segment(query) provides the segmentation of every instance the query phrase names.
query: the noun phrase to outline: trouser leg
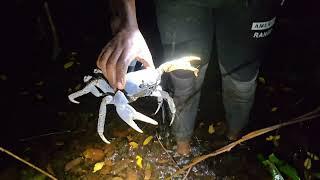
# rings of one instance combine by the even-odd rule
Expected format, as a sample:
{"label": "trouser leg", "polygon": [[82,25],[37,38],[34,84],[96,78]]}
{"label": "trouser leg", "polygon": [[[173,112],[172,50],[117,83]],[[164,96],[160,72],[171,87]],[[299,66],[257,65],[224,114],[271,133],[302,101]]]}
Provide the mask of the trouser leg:
{"label": "trouser leg", "polygon": [[207,69],[207,64],[200,69],[200,72],[196,78],[192,73],[183,71],[179,71],[175,72],[170,75],[170,80],[172,84],[172,89],[174,96],[174,101],[177,109],[176,118],[174,122],[172,127],[172,131],[175,136],[177,141],[189,141],[192,136],[199,104],[200,98],[200,92],[201,86],[203,82],[206,69]]}
{"label": "trouser leg", "polygon": [[177,141],[188,141],[192,135],[200,97],[200,90],[203,80],[211,50],[211,46],[212,28],[210,23],[211,15],[211,10],[207,8],[193,6],[179,2],[167,0],[156,1],[157,19],[162,43],[164,48],[164,54],[165,60],[169,60],[185,56],[197,56],[201,58],[201,69],[198,77],[194,77],[193,72],[180,71],[176,71],[170,74],[170,84],[169,89],[173,95],[177,110],[176,117],[172,128],[172,132],[175,136]]}
{"label": "trouser leg", "polygon": [[254,100],[256,85],[256,79],[259,69],[260,63],[266,56],[271,36],[272,27],[274,23],[275,15],[275,5],[273,0],[252,0],[245,4],[228,8],[216,10],[216,28],[217,50],[222,78],[223,103],[225,108],[226,116],[230,131],[234,133],[238,133],[245,127],[249,120],[250,111]]}
{"label": "trouser leg", "polygon": [[[247,81],[240,81],[235,79],[230,76],[226,76],[222,77],[222,90],[223,102],[226,114],[226,119],[228,123],[229,130],[232,134],[236,134],[240,132],[247,124],[249,120],[250,111],[254,101],[256,85],[256,81],[257,73],[251,80]],[[220,63],[220,69],[222,74],[227,73],[224,67]]]}

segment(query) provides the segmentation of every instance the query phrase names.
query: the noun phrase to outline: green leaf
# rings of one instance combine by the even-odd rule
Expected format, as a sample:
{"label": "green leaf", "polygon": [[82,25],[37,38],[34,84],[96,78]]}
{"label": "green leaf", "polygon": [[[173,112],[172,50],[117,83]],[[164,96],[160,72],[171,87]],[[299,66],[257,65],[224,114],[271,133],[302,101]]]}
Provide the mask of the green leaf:
{"label": "green leaf", "polygon": [[268,158],[271,162],[277,165],[277,166],[280,165],[284,164],[284,162],[279,159],[275,156],[276,155],[272,153],[272,154],[269,155]]}
{"label": "green leaf", "polygon": [[284,180],[284,179],[280,172],[274,164],[269,160],[265,160],[263,164],[265,164],[265,166],[269,171],[271,174],[273,178],[273,180]]}
{"label": "green leaf", "polygon": [[299,177],[297,172],[296,169],[291,166],[287,163],[283,161],[276,157],[276,155],[272,153],[272,154],[268,155],[270,156],[268,157],[271,162],[274,163],[281,173],[285,174],[287,176],[291,178],[289,179],[296,180],[300,180],[300,177]]}
{"label": "green leaf", "polygon": [[260,83],[264,85],[265,83],[266,85],[266,82],[264,78],[263,77],[259,77],[258,80]]}
{"label": "green leaf", "polygon": [[67,69],[71,67],[71,65],[72,67],[74,63],[75,62],[71,61],[64,64],[64,69]]}
{"label": "green leaf", "polygon": [[281,172],[287,176],[290,177],[291,180],[300,180],[300,176],[299,178],[298,173],[295,168],[294,168],[288,164],[284,164],[286,165],[280,166],[278,167],[280,171]]}

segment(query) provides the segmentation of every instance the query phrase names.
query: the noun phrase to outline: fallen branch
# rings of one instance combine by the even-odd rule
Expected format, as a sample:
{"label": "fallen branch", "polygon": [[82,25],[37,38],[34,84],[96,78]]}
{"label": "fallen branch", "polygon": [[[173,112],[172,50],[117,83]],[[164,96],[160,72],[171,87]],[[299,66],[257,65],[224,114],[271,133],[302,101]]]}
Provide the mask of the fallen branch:
{"label": "fallen branch", "polygon": [[24,163],[25,164],[26,164],[36,170],[45,175],[51,179],[53,180],[57,180],[58,179],[45,171],[36,166],[25,160],[16,155],[8,150],[2,147],[0,147],[0,151],[1,151]]}
{"label": "fallen branch", "polygon": [[319,107],[315,109],[315,110],[303,115],[293,119],[292,121],[282,123],[265,128],[251,132],[247,134],[240,139],[229,144],[211,153],[197,157],[192,160],[190,164],[186,165],[182,168],[180,169],[174,174],[168,178],[165,179],[169,179],[182,173],[186,170],[193,167],[195,165],[207,159],[208,158],[216,156],[225,152],[228,152],[233,148],[239,144],[256,137],[272,131],[280,128],[286,126],[294,124],[299,123],[312,119],[319,117],[320,117],[320,114],[315,114],[320,112],[320,107]]}

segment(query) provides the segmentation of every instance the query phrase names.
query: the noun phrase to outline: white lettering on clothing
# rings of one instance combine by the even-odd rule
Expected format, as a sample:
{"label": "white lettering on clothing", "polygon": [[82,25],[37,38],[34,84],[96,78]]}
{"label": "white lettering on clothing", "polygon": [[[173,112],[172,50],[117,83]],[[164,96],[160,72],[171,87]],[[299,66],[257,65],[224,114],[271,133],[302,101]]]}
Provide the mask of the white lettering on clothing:
{"label": "white lettering on clothing", "polygon": [[253,22],[252,25],[251,30],[265,30],[271,28],[275,23],[276,17],[272,18],[271,20],[264,22]]}
{"label": "white lettering on clothing", "polygon": [[271,34],[272,30],[272,29],[267,30],[269,31],[261,32],[256,32],[253,34],[253,38],[263,38]]}

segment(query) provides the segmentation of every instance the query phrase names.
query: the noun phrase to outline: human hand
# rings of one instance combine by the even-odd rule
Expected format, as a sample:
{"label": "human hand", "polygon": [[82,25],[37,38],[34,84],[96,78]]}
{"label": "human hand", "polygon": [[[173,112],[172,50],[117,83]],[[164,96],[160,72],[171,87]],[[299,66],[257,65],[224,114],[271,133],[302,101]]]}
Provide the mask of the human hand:
{"label": "human hand", "polygon": [[103,74],[113,88],[124,89],[125,85],[125,77],[129,64],[135,59],[142,63],[145,68],[154,68],[154,65],[151,54],[147,45],[140,31],[137,27],[124,28],[117,32],[114,37],[102,50],[97,60],[97,67],[102,70]]}

